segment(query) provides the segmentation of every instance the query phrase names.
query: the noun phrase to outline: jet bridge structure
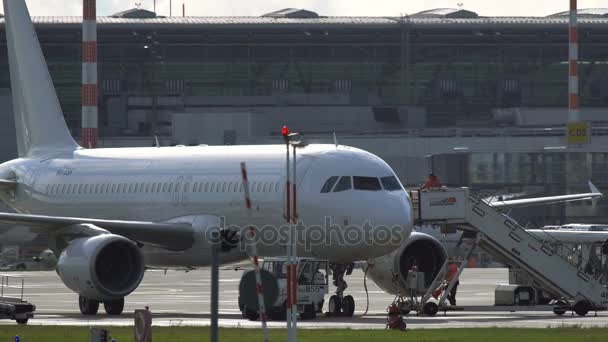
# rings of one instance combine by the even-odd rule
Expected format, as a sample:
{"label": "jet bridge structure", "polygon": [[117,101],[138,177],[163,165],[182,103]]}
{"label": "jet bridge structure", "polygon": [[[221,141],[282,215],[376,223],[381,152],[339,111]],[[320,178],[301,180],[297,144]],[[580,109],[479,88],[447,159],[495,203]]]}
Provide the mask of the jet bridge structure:
{"label": "jet bridge structure", "polygon": [[420,190],[414,197],[414,213],[421,224],[443,224],[456,226],[462,230],[475,233],[478,246],[504,260],[509,266],[516,267],[526,272],[546,290],[562,299],[558,303],[559,308],[554,309],[555,314],[563,314],[568,308],[573,310],[583,317],[590,311],[602,311],[608,309],[608,290],[595,275],[588,274],[571,256],[547,242],[547,238],[532,232],[521,225],[508,214],[509,208],[492,206],[489,201],[472,192],[467,188],[443,188],[430,190]]}

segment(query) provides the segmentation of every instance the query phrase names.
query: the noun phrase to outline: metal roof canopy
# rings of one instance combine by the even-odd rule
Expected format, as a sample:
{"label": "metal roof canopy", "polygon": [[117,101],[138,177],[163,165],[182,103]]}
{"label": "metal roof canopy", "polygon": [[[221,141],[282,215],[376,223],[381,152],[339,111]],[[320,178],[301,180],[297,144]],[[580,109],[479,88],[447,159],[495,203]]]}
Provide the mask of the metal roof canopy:
{"label": "metal roof canopy", "polygon": [[157,14],[154,12],[137,8],[132,8],[134,9],[131,9],[116,13],[111,16],[111,17],[116,18],[131,18],[136,19],[153,18],[157,18]]}
{"label": "metal roof canopy", "polygon": [[449,8],[437,8],[416,13],[410,16],[414,18],[418,17],[423,18],[423,17],[430,18],[477,18],[480,16],[476,13],[471,11],[461,9]]}
{"label": "metal roof canopy", "polygon": [[[578,9],[577,14],[579,15],[577,16],[599,17],[608,17],[608,8],[589,8],[585,9]],[[561,12],[550,15],[547,17],[567,17],[570,15],[570,11],[564,11],[566,12]]]}
{"label": "metal roof canopy", "polygon": [[286,8],[281,10],[269,13],[262,15],[262,17],[281,18],[317,18],[320,16],[315,12],[303,9]]}

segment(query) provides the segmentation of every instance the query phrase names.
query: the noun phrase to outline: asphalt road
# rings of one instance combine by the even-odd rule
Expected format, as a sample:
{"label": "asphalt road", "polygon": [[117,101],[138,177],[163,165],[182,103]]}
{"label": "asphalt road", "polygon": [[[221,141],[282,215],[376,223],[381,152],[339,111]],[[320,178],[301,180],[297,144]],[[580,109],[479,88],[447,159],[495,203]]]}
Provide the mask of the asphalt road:
{"label": "asphalt road", "polygon": [[[36,316],[28,324],[51,325],[95,325],[112,326],[133,325],[133,311],[148,306],[153,313],[153,324],[159,326],[177,326],[181,325],[198,326],[209,325],[210,297],[210,273],[208,268],[187,273],[174,271],[148,271],[140,287],[126,299],[125,314],[117,318],[106,316],[101,307],[98,316],[90,317],[81,316],[78,309],[78,296],[65,287],[55,272],[27,272],[19,274],[25,278],[25,298],[37,306]],[[592,312],[586,317],[573,316],[569,313],[560,318],[549,311],[537,311],[509,312],[493,306],[495,285],[507,282],[507,269],[466,269],[462,275],[458,295],[458,303],[466,311],[441,313],[434,317],[418,317],[413,313],[406,318],[409,328],[485,327],[559,327],[567,325],[608,327],[608,313],[599,313],[596,318]],[[369,308],[367,316],[359,317],[366,308],[366,294],[363,287],[363,272],[356,270],[347,280],[350,286],[345,293],[353,295],[356,301],[356,318],[319,317],[315,320],[299,322],[299,328],[338,328],[347,327],[355,329],[385,329],[386,311],[393,299],[368,280]],[[237,305],[238,288],[241,272],[223,268],[221,272],[220,289],[220,325],[224,327],[259,327],[260,323],[243,319]],[[272,328],[285,327],[285,322],[269,322]],[[3,320],[0,324],[16,324],[11,321]]]}

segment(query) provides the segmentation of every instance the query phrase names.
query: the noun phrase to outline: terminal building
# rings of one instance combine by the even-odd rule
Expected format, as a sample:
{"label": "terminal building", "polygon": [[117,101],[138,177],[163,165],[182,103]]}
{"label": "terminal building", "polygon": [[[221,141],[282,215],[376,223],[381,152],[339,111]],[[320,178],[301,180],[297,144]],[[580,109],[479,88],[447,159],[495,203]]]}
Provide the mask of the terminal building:
{"label": "terminal building", "polygon": [[[165,17],[143,9],[133,9],[98,18],[99,98],[100,146],[152,146],[157,135],[162,145],[241,144],[280,143],[280,127],[285,124],[302,133],[309,143],[333,143],[334,132],[339,143],[362,148],[383,157],[395,170],[405,185],[417,186],[424,182],[431,165],[445,184],[468,187],[491,194],[547,195],[585,191],[588,179],[608,192],[608,8],[579,10],[581,118],[593,124],[591,143],[582,147],[567,147],[565,135],[568,101],[568,12],[539,17],[487,17],[469,10],[443,8],[405,16],[367,17],[330,17],[303,9],[286,9],[253,17]],[[81,106],[81,61],[82,17],[34,17],[34,21],[68,124],[77,139],[80,134]],[[520,213],[537,225],[566,223],[608,221],[607,203],[596,206],[571,204],[525,210]],[[0,125],[0,159],[5,160],[15,156],[10,103],[10,85],[3,19],[0,15],[0,117],[5,124]]]}

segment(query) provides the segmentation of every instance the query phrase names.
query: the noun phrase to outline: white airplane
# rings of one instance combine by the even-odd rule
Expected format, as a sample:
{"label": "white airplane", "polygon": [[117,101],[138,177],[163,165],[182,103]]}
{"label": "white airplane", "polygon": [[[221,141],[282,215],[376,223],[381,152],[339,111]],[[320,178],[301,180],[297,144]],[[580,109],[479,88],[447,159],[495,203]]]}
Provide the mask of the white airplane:
{"label": "white airplane", "polygon": [[[18,213],[0,213],[0,236],[5,244],[24,242],[41,234],[49,235],[52,250],[58,254],[57,272],[64,283],[79,295],[79,307],[82,314],[96,314],[101,301],[108,314],[120,314],[124,306],[124,298],[138,287],[147,267],[196,267],[210,264],[211,246],[209,231],[221,229],[224,247],[239,241],[238,230],[231,227],[266,226],[280,227],[285,221],[281,213],[285,205],[285,145],[101,149],[87,150],[77,145],[68,130],[24,0],[4,0],[4,9],[19,158],[0,165],[0,199]],[[399,247],[409,236],[413,226],[410,200],[392,169],[377,156],[356,148],[330,145],[309,145],[298,149],[297,175],[299,220],[307,226],[322,226],[330,222],[341,232],[347,227],[368,225],[372,232],[379,227],[393,227],[390,243],[356,239],[345,243],[339,239],[298,249],[298,256],[332,260],[338,266],[333,278],[342,279],[350,263],[384,255]],[[254,206],[252,218],[245,208],[240,169],[240,162],[247,162]],[[285,244],[274,241],[258,246],[261,255],[285,255]],[[245,259],[248,255],[239,248],[227,249],[221,256],[222,263]],[[354,309],[354,302],[347,304]]]}
{"label": "white airplane", "polygon": [[[284,145],[102,149],[86,150],[77,145],[68,130],[24,0],[4,0],[4,11],[19,158],[0,165],[0,199],[18,213],[0,213],[0,237],[4,244],[28,242],[42,234],[48,236],[51,249],[58,255],[57,272],[65,285],[78,294],[80,311],[87,315],[96,314],[101,301],[107,314],[121,314],[125,297],[137,288],[147,267],[176,268],[194,268],[211,264],[210,231],[220,231],[222,238],[222,263],[247,259],[245,249],[233,247],[240,241],[239,230],[250,225],[278,227],[279,235],[284,236],[282,211],[285,206],[285,149]],[[356,261],[380,259],[388,262],[376,262],[374,280],[387,288],[395,281],[394,274],[406,274],[411,260],[419,260],[419,269],[431,275],[437,272],[446,256],[444,248],[433,237],[418,233],[411,235],[413,225],[411,200],[391,168],[377,156],[356,148],[330,145],[309,145],[298,149],[298,216],[308,232],[332,232],[343,237],[298,246],[298,256],[331,260],[337,292],[330,300],[330,312],[352,314],[355,308],[352,296],[343,296],[346,285],[344,278]],[[254,206],[252,216],[245,210],[239,164],[247,162]],[[257,243],[260,256],[285,256],[285,244],[272,238],[268,243]],[[348,235],[349,227],[366,227],[375,238]]]}

